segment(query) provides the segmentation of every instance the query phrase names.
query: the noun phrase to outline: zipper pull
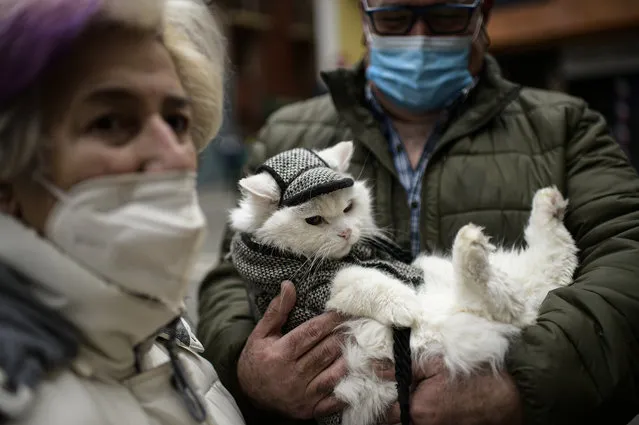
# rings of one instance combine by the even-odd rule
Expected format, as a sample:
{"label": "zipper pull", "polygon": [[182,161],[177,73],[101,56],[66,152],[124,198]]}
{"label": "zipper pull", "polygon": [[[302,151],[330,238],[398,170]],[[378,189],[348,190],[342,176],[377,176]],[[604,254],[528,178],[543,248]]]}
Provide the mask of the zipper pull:
{"label": "zipper pull", "polygon": [[175,327],[177,322],[169,326],[170,331],[169,338],[166,345],[168,351],[173,372],[171,380],[172,385],[181,396],[190,415],[197,423],[202,423],[206,420],[207,414],[206,410],[201,400],[198,396],[188,378],[188,375],[183,365],[177,355],[176,331]]}

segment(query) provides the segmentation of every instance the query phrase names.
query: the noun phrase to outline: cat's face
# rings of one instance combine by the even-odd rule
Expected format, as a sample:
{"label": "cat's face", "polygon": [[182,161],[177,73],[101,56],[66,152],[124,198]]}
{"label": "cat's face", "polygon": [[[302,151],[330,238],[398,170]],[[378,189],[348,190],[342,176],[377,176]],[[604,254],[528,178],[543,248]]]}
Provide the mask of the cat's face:
{"label": "cat's face", "polygon": [[[370,192],[363,182],[356,182],[353,186],[316,197],[298,206],[278,208],[280,192],[275,180],[266,172],[243,179],[240,183],[243,194],[239,207],[231,212],[231,225],[235,230],[252,233],[257,241],[309,257],[330,258],[341,258],[348,254],[353,245],[364,238],[375,236],[378,232],[373,219]],[[334,169],[344,173],[348,167],[353,149],[352,142],[343,142],[333,147],[317,153]]]}
{"label": "cat's face", "polygon": [[333,258],[340,258],[348,254],[352,246],[364,237],[375,235],[375,230],[371,212],[370,197],[368,190],[362,182],[356,182],[354,186],[317,197],[308,202],[295,207],[283,208],[274,212],[254,234],[260,242],[290,250],[308,257]]}

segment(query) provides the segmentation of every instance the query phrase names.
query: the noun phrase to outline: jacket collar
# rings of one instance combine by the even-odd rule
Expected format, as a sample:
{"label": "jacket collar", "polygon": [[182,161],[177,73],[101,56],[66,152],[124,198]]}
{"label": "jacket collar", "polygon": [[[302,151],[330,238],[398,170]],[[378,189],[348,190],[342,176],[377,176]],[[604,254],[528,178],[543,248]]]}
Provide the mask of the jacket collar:
{"label": "jacket collar", "polygon": [[[397,177],[387,143],[373,114],[367,106],[365,96],[366,78],[365,74],[366,66],[364,61],[360,61],[353,69],[340,69],[320,74],[326,84],[339,115],[353,131],[354,138],[366,146],[389,171]],[[488,54],[477,85],[465,101],[452,113],[442,137],[437,146],[433,155],[452,142],[476,131],[494,119],[518,94],[521,87],[504,79],[496,60]]]}
{"label": "jacket collar", "polygon": [[[75,366],[84,374],[106,380],[123,379],[134,373],[137,360],[151,348],[152,342],[165,325],[175,321],[175,315],[153,302],[126,294],[73,261],[50,243],[12,217],[0,213],[0,233],[2,237],[0,244],[0,262],[21,273],[33,282],[31,291],[40,302],[60,313],[80,331],[82,342]],[[145,352],[140,353],[142,346]]]}
{"label": "jacket collar", "polygon": [[492,56],[487,55],[476,89],[472,91],[464,103],[457,109],[440,141],[438,149],[452,141],[476,132],[500,114],[509,103],[520,94],[521,86],[504,79],[497,62]]}

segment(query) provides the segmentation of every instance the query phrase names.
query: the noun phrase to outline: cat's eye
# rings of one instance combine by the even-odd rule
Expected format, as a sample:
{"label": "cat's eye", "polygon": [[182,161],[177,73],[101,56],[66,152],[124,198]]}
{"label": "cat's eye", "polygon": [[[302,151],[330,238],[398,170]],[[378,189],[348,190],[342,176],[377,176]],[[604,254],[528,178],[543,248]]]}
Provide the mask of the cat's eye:
{"label": "cat's eye", "polygon": [[323,220],[321,216],[315,216],[307,218],[304,220],[310,225],[316,226],[322,223]]}
{"label": "cat's eye", "polygon": [[347,207],[342,211],[345,213],[347,213],[351,211],[353,207],[353,202],[350,202]]}

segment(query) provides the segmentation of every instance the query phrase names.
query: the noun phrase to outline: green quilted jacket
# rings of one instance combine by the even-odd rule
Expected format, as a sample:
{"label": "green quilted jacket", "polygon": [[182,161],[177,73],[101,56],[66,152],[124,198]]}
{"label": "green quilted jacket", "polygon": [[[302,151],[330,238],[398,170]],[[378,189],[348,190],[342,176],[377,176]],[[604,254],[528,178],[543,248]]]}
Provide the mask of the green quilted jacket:
{"label": "green quilted jacket", "polygon": [[[429,251],[444,252],[450,248],[457,229],[470,222],[483,226],[494,239],[506,244],[520,244],[535,190],[554,184],[571,200],[565,220],[580,249],[580,266],[572,286],[553,291],[542,305],[538,323],[526,329],[509,352],[507,366],[517,383],[524,404],[526,424],[552,425],[583,424],[626,425],[639,410],[639,178],[609,132],[604,119],[581,100],[562,94],[520,87],[503,79],[495,61],[489,56],[478,85],[445,130],[434,151],[422,183],[421,246]],[[343,140],[355,140],[356,148],[351,173],[369,181],[373,188],[379,226],[390,229],[398,243],[409,250],[409,210],[406,193],[399,181],[385,140],[364,99],[365,76],[362,65],[353,70],[340,70],[322,75],[331,94],[282,108],[271,117],[259,136],[251,162],[254,166],[273,154],[295,147],[323,148]],[[214,364],[224,383],[236,397],[250,423],[300,423],[270,416],[251,407],[238,390],[235,365],[245,342],[254,325],[244,285],[231,265],[222,258],[220,265],[211,272],[201,286],[199,334],[206,348],[206,357]],[[228,250],[228,233],[223,250]]]}

